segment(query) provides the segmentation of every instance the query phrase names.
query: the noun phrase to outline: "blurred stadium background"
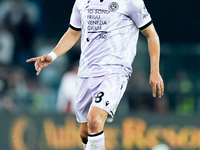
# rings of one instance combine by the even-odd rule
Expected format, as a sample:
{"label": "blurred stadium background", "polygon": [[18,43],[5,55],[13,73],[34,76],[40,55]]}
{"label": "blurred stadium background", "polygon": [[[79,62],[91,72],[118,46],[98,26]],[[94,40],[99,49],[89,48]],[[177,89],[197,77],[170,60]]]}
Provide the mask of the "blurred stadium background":
{"label": "blurred stadium background", "polygon": [[[26,59],[50,52],[67,29],[74,0],[0,0],[0,150],[78,150],[82,148],[78,133],[78,127],[73,112],[73,91],[69,91],[64,85],[64,94],[61,90],[67,73],[71,73],[79,58],[80,52],[79,41],[70,52],[58,59],[50,66],[42,71],[40,76],[36,76],[33,63],[25,63]],[[126,92],[117,111],[116,117],[113,123],[106,125],[106,150],[149,150],[160,143],[168,145],[171,150],[196,150],[200,149],[200,83],[199,75],[200,71],[200,32],[199,27],[200,21],[199,16],[200,0],[170,0],[166,1],[156,0],[144,0],[149,11],[153,19],[154,24],[160,37],[161,45],[161,53],[160,70],[165,83],[165,95],[161,99],[152,97],[150,84],[148,84],[149,72],[149,55],[145,38],[141,34],[139,41],[137,55],[133,64],[133,73]],[[68,101],[65,108],[61,107],[63,103],[58,104],[59,99]],[[68,83],[73,88],[73,76]],[[69,94],[67,99],[65,95]]]}

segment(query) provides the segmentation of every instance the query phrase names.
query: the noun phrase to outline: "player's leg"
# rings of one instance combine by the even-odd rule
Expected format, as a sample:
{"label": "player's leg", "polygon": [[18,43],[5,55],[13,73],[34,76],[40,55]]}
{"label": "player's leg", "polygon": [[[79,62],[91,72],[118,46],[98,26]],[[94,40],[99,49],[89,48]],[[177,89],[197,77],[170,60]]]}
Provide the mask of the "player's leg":
{"label": "player's leg", "polygon": [[[98,146],[100,150],[105,149],[105,145],[104,136],[105,138],[103,131],[104,126],[106,118],[107,118],[108,113],[105,111],[99,108],[95,107],[91,107],[91,108],[88,115],[88,124],[87,122],[83,123],[79,123],[80,129],[80,136],[83,144],[84,150],[86,150],[86,145],[88,145],[87,148],[87,150],[93,150],[93,148],[96,150],[98,150]],[[89,141],[87,140],[89,139]],[[89,135],[89,138],[88,137]]]}
{"label": "player's leg", "polygon": [[[94,141],[98,141],[98,143],[102,143],[103,148],[100,149],[102,150],[104,147],[104,135],[103,130],[106,118],[109,122],[113,119],[114,115],[120,100],[125,90],[125,88],[127,84],[127,77],[116,75],[109,75],[107,76],[98,77],[90,78],[78,78],[77,84],[76,89],[77,87],[76,104],[76,117],[77,121],[82,124],[80,124],[81,128],[80,133],[82,141],[86,143],[86,135],[87,131],[89,131],[88,140],[86,148],[86,150],[94,150],[88,146],[91,145],[95,146],[96,145],[92,142]],[[87,130],[85,130],[86,126],[86,122],[88,122]],[[94,148],[95,150],[99,150],[95,147]],[[110,120],[107,119],[108,116]]]}
{"label": "player's leg", "polygon": [[87,122],[83,123],[79,123],[80,129],[80,135],[84,149],[85,150],[86,148],[86,147],[88,140],[88,135]]}
{"label": "player's leg", "polygon": [[103,131],[105,122],[107,118],[108,114],[106,111],[97,107],[91,107],[87,118],[88,124],[87,123],[88,129],[88,141],[87,145],[86,150],[101,150],[105,149],[105,136]]}
{"label": "player's leg", "polygon": [[[90,94],[88,94],[88,89],[86,85],[87,85],[87,83],[88,79],[84,78],[77,78],[76,89],[76,104],[76,114],[75,112],[77,122],[79,123],[79,127],[80,127],[79,133],[83,146],[84,150],[86,149],[86,146],[88,139],[87,120],[87,116],[92,99]],[[84,112],[83,110],[84,108]]]}
{"label": "player's leg", "polygon": [[93,100],[87,117],[88,127],[88,142],[86,148],[86,150],[104,150],[105,148],[105,138],[103,130],[104,128],[105,121],[112,121],[113,118],[118,105],[126,88],[128,77],[121,75],[114,74],[112,75],[104,76],[97,79],[93,78],[90,83],[96,83],[94,82],[99,81],[96,87],[92,89],[93,95]]}
{"label": "player's leg", "polygon": [[87,122],[88,128],[88,133],[90,134],[94,133],[98,133],[102,131],[103,131],[104,126],[105,122],[106,118],[107,120],[108,113],[104,110],[97,107],[91,107],[91,108],[88,115],[87,119],[88,123]]}

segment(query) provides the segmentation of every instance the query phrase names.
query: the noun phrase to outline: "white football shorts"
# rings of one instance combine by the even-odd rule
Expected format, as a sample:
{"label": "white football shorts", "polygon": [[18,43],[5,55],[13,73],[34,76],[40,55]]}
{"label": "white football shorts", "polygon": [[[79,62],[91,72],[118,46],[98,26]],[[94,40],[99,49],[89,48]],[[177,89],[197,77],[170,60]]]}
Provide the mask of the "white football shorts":
{"label": "white football shorts", "polygon": [[108,122],[112,122],[119,103],[126,89],[129,77],[125,75],[119,74],[112,74],[103,76],[98,77],[84,78],[79,78],[77,79],[76,90],[77,91],[76,98],[76,118],[79,123],[82,123],[87,122],[87,117],[89,110],[91,106],[97,107],[104,110],[108,113],[108,117],[107,120]]}

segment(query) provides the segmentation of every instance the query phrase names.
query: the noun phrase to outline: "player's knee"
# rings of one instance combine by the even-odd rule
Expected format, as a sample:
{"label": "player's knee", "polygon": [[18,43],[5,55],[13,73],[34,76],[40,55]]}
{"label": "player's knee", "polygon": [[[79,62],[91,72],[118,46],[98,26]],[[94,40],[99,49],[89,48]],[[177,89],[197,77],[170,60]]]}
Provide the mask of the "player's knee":
{"label": "player's knee", "polygon": [[88,122],[88,129],[90,133],[98,133],[100,129],[101,131],[102,129],[102,120],[101,119],[98,115],[94,114],[96,115],[92,115],[88,116],[87,120]]}

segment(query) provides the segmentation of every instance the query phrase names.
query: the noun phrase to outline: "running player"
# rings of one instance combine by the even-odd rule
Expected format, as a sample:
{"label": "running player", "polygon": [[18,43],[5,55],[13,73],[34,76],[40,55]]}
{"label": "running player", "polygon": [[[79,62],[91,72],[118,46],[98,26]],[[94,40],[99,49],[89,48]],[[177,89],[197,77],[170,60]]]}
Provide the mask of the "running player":
{"label": "running player", "polygon": [[136,53],[136,47],[138,39],[139,31],[141,31],[147,39],[149,48],[150,60],[151,66],[149,83],[151,84],[153,91],[153,95],[155,98],[157,92],[160,98],[164,92],[164,84],[161,76],[159,72],[160,48],[159,38],[156,32],[150,16],[144,4],[143,0],[117,0],[113,1],[105,0],[76,0],[71,15],[70,26],[68,30],[61,39],[53,51],[45,55],[27,60],[27,62],[35,61],[35,67],[38,76],[42,69],[50,64],[58,57],[66,53],[76,43],[81,35],[81,55],[80,59],[77,83],[76,108],[76,118],[80,125],[80,134],[85,150],[100,150],[105,149],[105,145],[103,128],[106,120],[111,121],[113,118],[118,105],[126,88],[127,82],[132,72],[132,63]]}

